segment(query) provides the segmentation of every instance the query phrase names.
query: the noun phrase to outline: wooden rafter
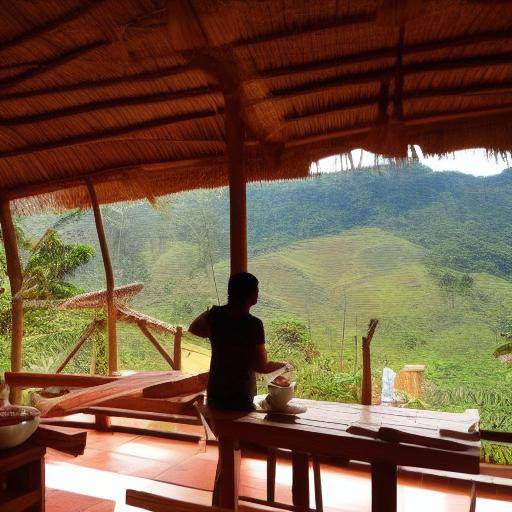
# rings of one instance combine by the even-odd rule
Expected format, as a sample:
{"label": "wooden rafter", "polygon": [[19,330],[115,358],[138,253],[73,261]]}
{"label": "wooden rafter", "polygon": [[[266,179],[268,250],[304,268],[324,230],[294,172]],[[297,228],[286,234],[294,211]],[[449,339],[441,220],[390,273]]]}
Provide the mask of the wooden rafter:
{"label": "wooden rafter", "polygon": [[66,178],[62,178],[53,180],[45,180],[6,190],[5,197],[11,200],[23,198],[41,194],[54,192],[61,189],[82,186],[88,179],[92,179],[96,184],[118,179],[121,177],[129,178],[132,173],[144,170],[149,171],[163,169],[174,169],[219,163],[223,161],[223,157],[212,155],[205,155],[205,156],[192,159],[176,160],[159,160],[143,162],[135,164],[116,167],[111,167]]}
{"label": "wooden rafter", "polygon": [[[295,86],[274,89],[270,91],[270,96],[277,99],[288,100],[294,98],[323,93],[330,90],[334,90],[347,85],[362,85],[370,83],[376,83],[394,77],[394,66],[387,67],[363,73],[342,74],[319,80],[314,80]],[[493,65],[508,64],[512,63],[512,52],[494,55],[481,55],[474,57],[452,60],[448,59],[407,65],[402,68],[403,76],[446,70],[455,70],[475,68],[486,68]],[[263,98],[254,103],[261,103],[269,99]]]}
{"label": "wooden rafter", "polygon": [[0,158],[5,158],[36,153],[49,150],[75,146],[93,142],[102,141],[133,133],[140,132],[148,129],[174,125],[179,123],[216,117],[222,113],[224,109],[220,108],[215,112],[211,110],[205,110],[191,113],[168,116],[125,126],[124,127],[66,137],[62,139],[17,148],[0,153]]}
{"label": "wooden rafter", "polygon": [[[390,46],[390,47],[373,50],[350,55],[340,56],[308,63],[303,63],[295,65],[291,65],[259,71],[256,78],[261,78],[265,79],[282,77],[318,71],[325,71],[345,65],[369,63],[378,60],[393,58],[396,54],[396,46]],[[433,51],[437,51],[481,43],[496,42],[495,43],[512,41],[512,34],[509,30],[499,32],[488,32],[469,37],[467,36],[463,37],[438,40],[404,47],[403,53],[405,57]]]}
{"label": "wooden rafter", "polygon": [[25,71],[15,76],[0,80],[0,89],[5,89],[10,88],[37,77],[48,72],[53,71],[78,59],[83,57],[93,51],[110,44],[107,40],[99,40],[66,52],[52,59],[42,62],[36,66]]}
{"label": "wooden rafter", "polygon": [[114,108],[131,107],[135,107],[145,105],[163,103],[170,103],[186,99],[197,98],[218,93],[216,89],[202,87],[200,88],[168,93],[159,93],[140,96],[123,97],[110,99],[102,101],[87,103],[70,107],[61,108],[32,115],[19,116],[0,119],[0,126],[11,127],[60,119],[81,114],[102,111]]}
{"label": "wooden rafter", "polygon": [[[165,160],[151,161],[90,172],[87,172],[77,176],[43,181],[12,188],[4,191],[5,197],[11,200],[57,191],[66,188],[81,186],[88,179],[93,179],[96,184],[117,179],[121,176],[127,177],[133,173],[145,170],[174,169],[219,163],[226,161],[224,156],[205,155],[204,157],[180,160]],[[405,118],[404,123],[413,126],[424,124],[429,121],[436,121],[479,117],[502,112],[506,114],[512,111],[512,103],[504,106],[476,108],[463,111],[429,112],[416,116]],[[285,147],[297,147],[325,140],[367,133],[373,126],[369,124],[343,129],[337,129],[288,141]],[[254,141],[247,144],[252,145]]]}
{"label": "wooden rafter", "polygon": [[275,42],[289,39],[289,38],[314,34],[350,26],[366,24],[375,20],[375,13],[360,13],[334,20],[330,19],[310,26],[306,26],[290,30],[284,30],[240,40],[226,45],[233,47],[245,47],[249,46]]}
{"label": "wooden rafter", "polygon": [[0,52],[2,52],[12,48],[26,43],[34,39],[45,35],[59,28],[63,25],[83,16],[94,8],[105,2],[105,0],[88,0],[83,4],[60,16],[30,30],[22,34],[20,34],[6,41],[0,43]]}
{"label": "wooden rafter", "polygon": [[97,91],[105,87],[118,86],[142,82],[151,82],[155,80],[167,78],[188,72],[192,70],[197,70],[195,66],[189,65],[176,65],[157,70],[119,77],[84,81],[76,83],[64,85],[57,87],[49,87],[26,91],[18,91],[2,95],[2,101],[6,101],[37,98],[48,95],[55,95],[66,94],[72,92]]}
{"label": "wooden rafter", "polygon": [[[470,108],[464,110],[446,111],[438,111],[428,112],[406,117],[404,119],[404,123],[409,126],[419,126],[427,124],[466,119],[474,119],[478,117],[494,116],[498,114],[503,114],[507,119],[512,111],[512,101],[511,103],[503,104],[497,106]],[[318,142],[356,135],[361,135],[367,133],[373,128],[374,124],[362,124],[357,126],[324,131],[320,133],[314,133],[302,138],[291,140],[285,145],[288,147],[297,147]]]}

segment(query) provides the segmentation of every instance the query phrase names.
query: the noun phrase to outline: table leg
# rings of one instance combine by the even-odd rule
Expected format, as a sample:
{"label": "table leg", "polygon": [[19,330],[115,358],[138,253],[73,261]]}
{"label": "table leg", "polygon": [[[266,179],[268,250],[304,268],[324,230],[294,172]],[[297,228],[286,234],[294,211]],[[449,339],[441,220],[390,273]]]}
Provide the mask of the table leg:
{"label": "table leg", "polygon": [[309,510],[309,455],[306,453],[294,452],[292,454],[293,482],[292,487],[293,504],[298,511],[305,511]]}
{"label": "table leg", "polygon": [[238,507],[238,491],[241,456],[237,441],[231,438],[221,436],[218,440],[218,446],[219,456],[215,481],[212,504],[219,507],[236,511]]}
{"label": "table leg", "polygon": [[397,468],[395,465],[379,463],[374,463],[372,466],[372,512],[396,512],[397,508]]}

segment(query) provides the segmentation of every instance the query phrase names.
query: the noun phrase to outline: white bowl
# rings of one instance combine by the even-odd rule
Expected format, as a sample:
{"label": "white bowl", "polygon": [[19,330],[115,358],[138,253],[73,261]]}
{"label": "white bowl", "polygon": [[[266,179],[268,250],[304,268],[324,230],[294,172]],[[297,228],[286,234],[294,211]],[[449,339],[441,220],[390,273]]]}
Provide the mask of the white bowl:
{"label": "white bowl", "polygon": [[26,441],[36,430],[39,424],[39,415],[33,418],[14,425],[0,426],[0,449],[4,449],[16,447]]}

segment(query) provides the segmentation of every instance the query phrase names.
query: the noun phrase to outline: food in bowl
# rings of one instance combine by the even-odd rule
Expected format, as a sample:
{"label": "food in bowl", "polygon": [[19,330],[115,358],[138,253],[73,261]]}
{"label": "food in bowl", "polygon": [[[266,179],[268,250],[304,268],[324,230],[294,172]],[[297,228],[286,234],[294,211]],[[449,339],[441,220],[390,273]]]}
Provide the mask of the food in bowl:
{"label": "food in bowl", "polygon": [[273,410],[284,410],[289,402],[294,396],[295,382],[288,382],[290,383],[286,386],[277,385],[273,383],[268,383],[268,391],[269,393],[266,400]]}

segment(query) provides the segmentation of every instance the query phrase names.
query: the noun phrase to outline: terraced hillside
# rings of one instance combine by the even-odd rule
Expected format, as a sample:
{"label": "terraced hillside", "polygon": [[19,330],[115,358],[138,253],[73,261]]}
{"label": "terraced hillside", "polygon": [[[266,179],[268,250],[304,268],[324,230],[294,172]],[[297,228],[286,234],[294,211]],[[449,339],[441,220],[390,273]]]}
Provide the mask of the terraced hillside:
{"label": "terraced hillside", "polygon": [[[377,317],[381,323],[373,345],[375,369],[381,369],[386,363],[398,371],[405,363],[423,363],[427,365],[427,378],[443,387],[470,386],[492,388],[509,386],[512,375],[510,370],[492,358],[492,351],[496,345],[501,317],[512,305],[512,284],[504,279],[486,274],[466,274],[449,271],[450,275],[471,277],[473,284],[468,290],[452,290],[443,288],[439,275],[440,269],[433,270],[426,265],[424,249],[393,234],[377,228],[360,228],[346,231],[341,234],[296,242],[281,250],[257,256],[251,260],[250,269],[259,277],[261,285],[260,301],[254,311],[269,324],[274,320],[292,316],[305,322],[311,331],[313,342],[318,345],[322,353],[340,358],[343,314],[346,303],[345,367],[349,369],[354,366],[355,336],[361,337],[370,318]],[[176,304],[182,304],[181,317],[185,323],[206,307],[217,302],[212,276],[194,271],[192,255],[195,249],[192,245],[178,244],[163,253],[156,262],[151,280],[137,302],[150,313],[166,318],[175,313]],[[220,291],[225,289],[227,266],[225,261],[214,266]]]}

